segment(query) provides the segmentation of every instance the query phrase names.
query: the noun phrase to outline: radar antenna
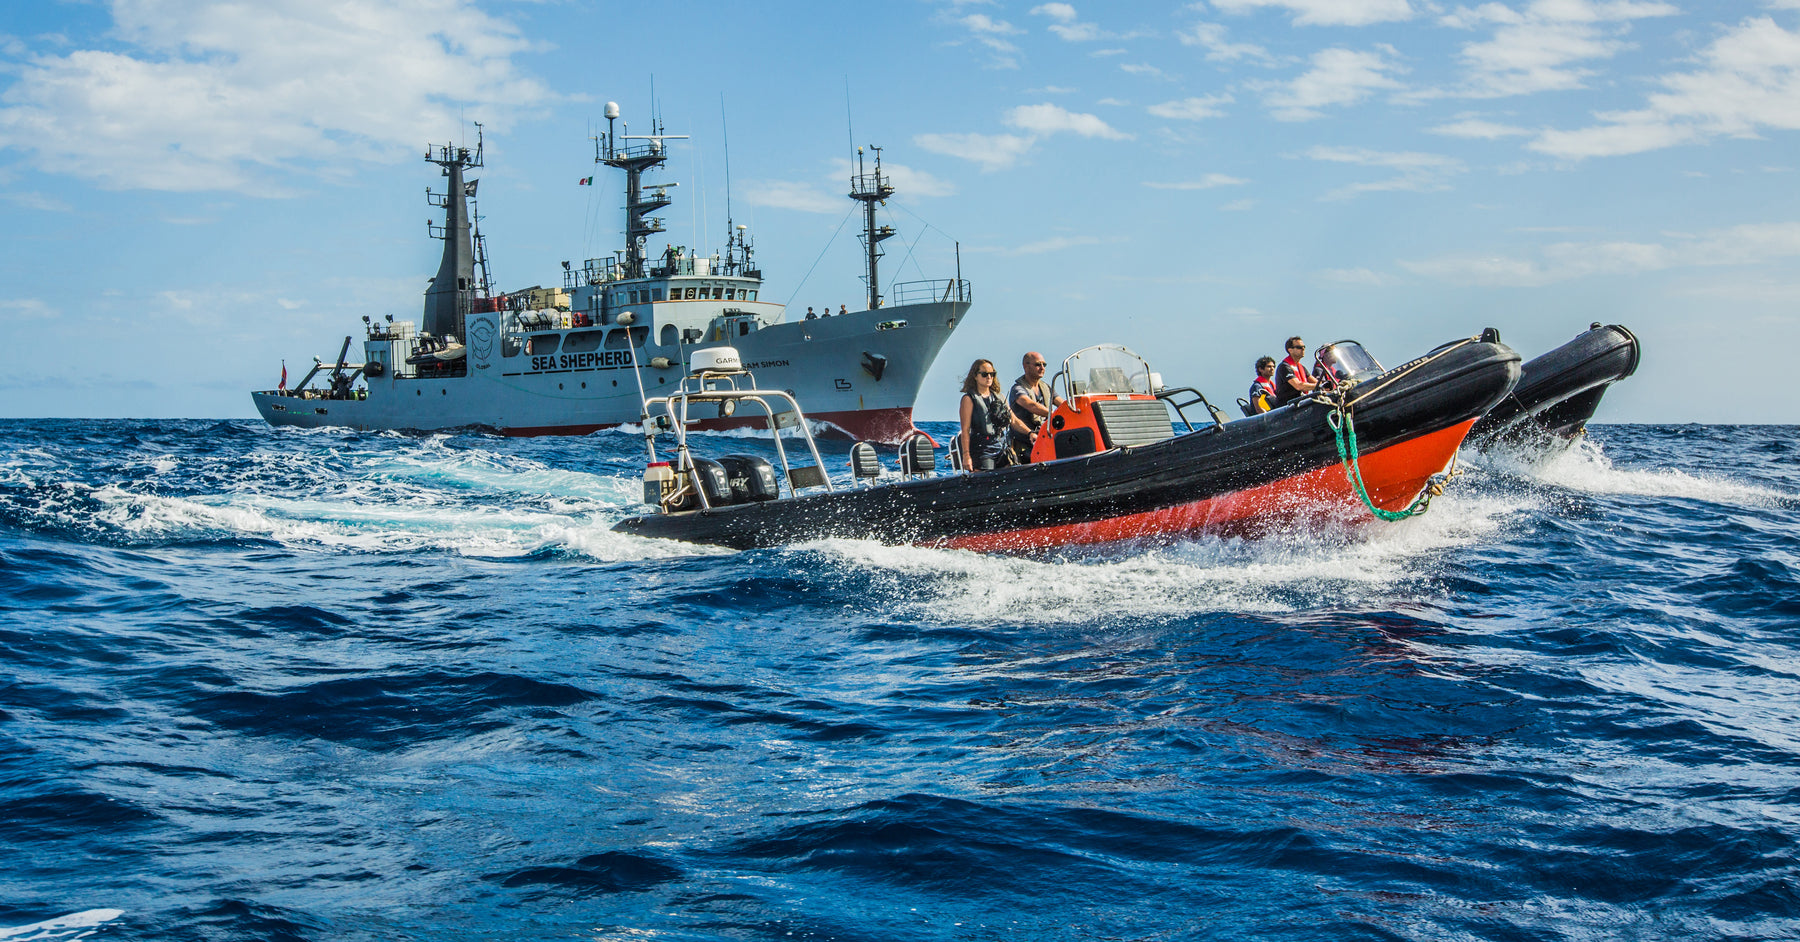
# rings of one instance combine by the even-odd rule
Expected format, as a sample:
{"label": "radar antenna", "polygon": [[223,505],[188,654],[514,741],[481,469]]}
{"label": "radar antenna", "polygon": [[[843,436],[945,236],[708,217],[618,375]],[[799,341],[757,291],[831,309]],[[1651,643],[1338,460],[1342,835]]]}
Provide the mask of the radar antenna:
{"label": "radar antenna", "polygon": [[[626,238],[624,278],[640,278],[645,276],[645,243],[649,235],[665,231],[664,219],[646,215],[672,203],[665,190],[677,183],[654,184],[646,194],[642,181],[642,174],[663,164],[667,157],[664,141],[687,139],[686,135],[665,135],[661,122],[653,118],[651,135],[629,135],[627,124],[619,134],[614,125],[620,115],[619,105],[609,101],[604,108],[608,126],[607,133],[596,141],[596,162],[626,172]],[[631,144],[632,140],[649,142],[644,144]]]}

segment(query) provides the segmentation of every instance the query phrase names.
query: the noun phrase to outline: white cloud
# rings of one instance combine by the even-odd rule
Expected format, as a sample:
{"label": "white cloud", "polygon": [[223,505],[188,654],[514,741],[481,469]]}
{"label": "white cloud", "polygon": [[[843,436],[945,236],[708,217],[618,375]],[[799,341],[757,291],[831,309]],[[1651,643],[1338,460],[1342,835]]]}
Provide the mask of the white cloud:
{"label": "white cloud", "polygon": [[1002,254],[1017,256],[1041,254],[1064,250],[1069,248],[1099,244],[1103,240],[1093,236],[1059,236],[1023,245],[1007,250],[1003,250]]}
{"label": "white cloud", "polygon": [[62,200],[36,192],[13,192],[11,193],[0,193],[0,198],[24,208],[47,212],[71,212],[71,207]]}
{"label": "white cloud", "polygon": [[1293,21],[1296,25],[1330,25],[1359,26],[1410,19],[1415,13],[1408,0],[1212,0],[1212,5],[1223,12],[1241,14],[1264,8],[1286,9],[1294,14]]}
{"label": "white cloud", "polygon": [[1429,133],[1469,139],[1494,140],[1511,136],[1529,135],[1535,133],[1529,129],[1486,121],[1478,118],[1469,117],[1428,129]]}
{"label": "white cloud", "polygon": [[1447,177],[1464,171],[1463,162],[1442,155],[1414,152],[1381,152],[1362,148],[1315,146],[1304,155],[1314,160],[1372,167],[1394,171],[1397,175],[1385,180],[1352,184],[1326,194],[1325,199],[1346,199],[1365,193],[1397,191],[1430,192],[1448,189]]}
{"label": "white cloud", "polygon": [[1596,114],[1599,124],[1576,130],[1547,130],[1527,146],[1534,150],[1567,159],[1630,154],[1723,137],[1755,138],[1763,129],[1800,130],[1800,31],[1787,31],[1768,17],[1749,18],[1720,37],[1698,56],[1700,69],[1666,75],[1655,81],[1665,90],[1651,94],[1643,109]]}
{"label": "white cloud", "polygon": [[934,133],[916,135],[913,142],[927,150],[976,162],[989,172],[1011,166],[1041,138],[1060,133],[1073,133],[1084,137],[1117,140],[1131,139],[1131,135],[1116,130],[1095,115],[1073,112],[1050,103],[1013,107],[1004,118],[1006,125],[1028,133],[1022,134]]}
{"label": "white cloud", "polygon": [[56,319],[61,316],[61,312],[37,298],[16,298],[14,299],[0,299],[0,320],[27,321],[40,321]]}
{"label": "white cloud", "polygon": [[116,0],[113,32],[127,51],[89,50],[34,57],[16,69],[17,78],[0,98],[0,145],[22,151],[42,170],[91,178],[111,187],[188,191],[220,189],[269,194],[272,174],[300,169],[330,173],[348,160],[392,160],[413,153],[427,140],[461,138],[464,117],[502,125],[516,112],[551,100],[547,88],[517,71],[512,58],[531,47],[518,29],[459,0],[372,0],[356,4],[321,4],[303,0],[269,0],[254,4],[168,0]]}
{"label": "white cloud", "polygon": [[971,161],[980,164],[984,170],[998,170],[1010,166],[1029,149],[1035,141],[1034,137],[1008,134],[950,133],[927,133],[914,136],[914,143],[926,150]]}
{"label": "white cloud", "polygon": [[948,45],[957,46],[973,43],[987,49],[992,55],[985,67],[992,69],[1019,69],[1019,48],[1003,36],[1022,34],[1024,30],[1008,22],[980,13],[957,16],[962,4],[953,4],[958,10],[942,12],[935,18],[938,22],[950,24],[960,27],[968,33],[967,38],[952,41]]}
{"label": "white cloud", "polygon": [[1183,45],[1200,47],[1206,50],[1205,58],[1210,61],[1232,62],[1242,60],[1249,60],[1264,64],[1274,64],[1276,59],[1261,46],[1248,43],[1232,43],[1226,39],[1227,28],[1220,24],[1204,22],[1198,22],[1186,30],[1177,30],[1176,37]]}
{"label": "white cloud", "polygon": [[1031,15],[1043,15],[1055,21],[1047,28],[1065,41],[1076,42],[1090,41],[1101,38],[1103,35],[1096,24],[1079,22],[1075,8],[1068,3],[1053,2],[1036,6],[1030,10]]}
{"label": "white cloud", "polygon": [[[1054,21],[1047,27],[1049,31],[1068,42],[1087,42],[1104,39],[1116,40],[1137,38],[1148,34],[1136,30],[1124,33],[1116,33],[1103,30],[1095,23],[1080,21],[1074,7],[1068,3],[1053,2],[1035,6],[1029,12],[1033,15],[1044,16]],[[1124,50],[1105,50],[1109,54]]]}
{"label": "white cloud", "polygon": [[[743,199],[755,206],[829,215],[846,213],[852,204],[843,196],[849,178],[854,172],[854,162],[843,158],[833,159],[831,172],[818,182],[804,181],[750,180],[742,185]],[[900,164],[884,161],[881,169],[901,194],[908,198],[924,198],[948,196],[956,193],[954,185],[926,172]]]}
{"label": "white cloud", "polygon": [[1460,88],[1450,93],[1464,97],[1493,98],[1581,88],[1596,73],[1578,63],[1610,58],[1631,45],[1620,38],[1635,19],[1677,15],[1680,11],[1668,3],[1635,0],[1535,0],[1520,11],[1491,1],[1473,9],[1462,8],[1441,18],[1443,25],[1466,29],[1495,27],[1491,40],[1464,44],[1459,56],[1469,71]]}
{"label": "white cloud", "polygon": [[1747,224],[1697,235],[1673,234],[1666,243],[1605,242],[1557,243],[1543,247],[1536,258],[1493,256],[1454,256],[1417,261],[1401,261],[1401,266],[1414,273],[1461,285],[1533,287],[1597,275],[1631,275],[1679,268],[1752,265],[1800,258],[1800,223]]}
{"label": "white cloud", "polygon": [[1315,278],[1321,281],[1338,284],[1372,287],[1380,287],[1398,284],[1398,278],[1362,267],[1349,269],[1326,269],[1315,273]]}
{"label": "white cloud", "polygon": [[743,197],[750,205],[823,214],[839,214],[848,211],[848,202],[835,194],[827,192],[818,184],[803,182],[750,180],[741,185]]}
{"label": "white cloud", "polygon": [[1084,137],[1117,140],[1129,139],[1131,135],[1118,131],[1093,114],[1072,112],[1050,103],[1016,107],[1009,112],[1005,120],[1009,126],[1041,136],[1064,132],[1074,133]]}
{"label": "white cloud", "polygon": [[958,21],[972,32],[979,34],[1002,35],[1022,34],[1023,30],[1003,20],[995,20],[984,14],[972,14],[961,18]]}
{"label": "white cloud", "polygon": [[1225,186],[1236,186],[1246,184],[1248,180],[1217,173],[1208,173],[1199,180],[1169,183],[1161,182],[1144,182],[1145,186],[1155,189],[1172,190],[1202,190]]}
{"label": "white cloud", "polygon": [[1264,100],[1279,121],[1301,121],[1321,117],[1321,108],[1359,102],[1379,90],[1403,88],[1402,84],[1390,76],[1406,71],[1400,65],[1387,59],[1382,52],[1398,57],[1391,47],[1384,46],[1375,51],[1361,52],[1340,48],[1326,49],[1314,54],[1310,70],[1289,82],[1281,83],[1252,83],[1250,87],[1264,92]]}
{"label": "white cloud", "polygon": [[[955,185],[925,171],[889,161],[883,161],[882,173],[890,178],[896,189],[905,197],[923,198],[946,197],[956,194]],[[832,186],[843,187],[853,171],[853,163],[846,159],[838,158],[833,160],[834,172],[830,182]],[[865,168],[872,169],[872,164]]]}
{"label": "white cloud", "polygon": [[1256,206],[1256,200],[1246,198],[1233,201],[1223,204],[1219,208],[1220,211],[1231,212],[1237,212],[1248,211]]}
{"label": "white cloud", "polygon": [[1196,97],[1166,102],[1148,107],[1147,112],[1158,117],[1180,120],[1197,120],[1225,116],[1221,106],[1232,103],[1234,99],[1229,93]]}
{"label": "white cloud", "polygon": [[1166,77],[1162,70],[1148,63],[1124,63],[1119,66],[1121,70],[1134,75],[1146,75],[1158,78]]}

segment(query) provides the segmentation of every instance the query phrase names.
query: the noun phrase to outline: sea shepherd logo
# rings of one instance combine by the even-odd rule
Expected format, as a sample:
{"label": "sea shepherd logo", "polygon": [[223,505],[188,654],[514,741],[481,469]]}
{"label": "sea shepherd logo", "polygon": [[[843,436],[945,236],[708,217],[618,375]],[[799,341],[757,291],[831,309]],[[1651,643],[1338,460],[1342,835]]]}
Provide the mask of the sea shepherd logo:
{"label": "sea shepherd logo", "polygon": [[478,368],[486,368],[492,353],[496,332],[495,326],[492,320],[487,318],[480,318],[473,321],[469,328],[469,348]]}

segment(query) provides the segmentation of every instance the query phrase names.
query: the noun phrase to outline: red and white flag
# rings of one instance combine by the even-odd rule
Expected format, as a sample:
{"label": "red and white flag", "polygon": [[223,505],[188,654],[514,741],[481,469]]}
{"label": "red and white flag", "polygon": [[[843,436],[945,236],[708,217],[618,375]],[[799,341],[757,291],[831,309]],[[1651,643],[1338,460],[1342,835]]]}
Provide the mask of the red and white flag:
{"label": "red and white flag", "polygon": [[278,390],[285,391],[287,382],[287,370],[285,364],[285,360],[282,361],[281,376],[278,386]]}

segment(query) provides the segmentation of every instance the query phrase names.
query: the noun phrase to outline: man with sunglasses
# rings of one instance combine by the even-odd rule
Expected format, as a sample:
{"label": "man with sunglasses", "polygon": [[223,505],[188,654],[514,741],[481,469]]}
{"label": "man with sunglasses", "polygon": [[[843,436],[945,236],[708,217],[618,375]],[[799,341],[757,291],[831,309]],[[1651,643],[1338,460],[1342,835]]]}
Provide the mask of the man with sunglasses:
{"label": "man with sunglasses", "polygon": [[1008,397],[1012,412],[1029,431],[1022,434],[1015,425],[1011,432],[1009,444],[1017,463],[1028,463],[1039,430],[1055,406],[1062,404],[1065,400],[1053,392],[1044,380],[1048,364],[1043,355],[1034,351],[1026,353],[1022,360],[1023,373],[1012,386]]}
{"label": "man with sunglasses", "polygon": [[1318,386],[1303,364],[1306,345],[1300,336],[1289,337],[1286,343],[1287,355],[1278,366],[1276,377],[1276,406],[1283,406],[1315,390]]}

